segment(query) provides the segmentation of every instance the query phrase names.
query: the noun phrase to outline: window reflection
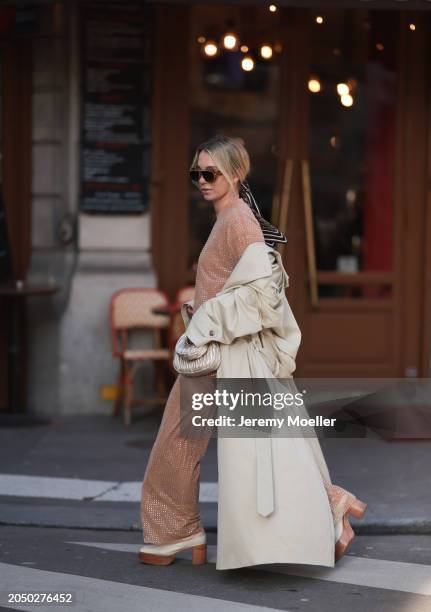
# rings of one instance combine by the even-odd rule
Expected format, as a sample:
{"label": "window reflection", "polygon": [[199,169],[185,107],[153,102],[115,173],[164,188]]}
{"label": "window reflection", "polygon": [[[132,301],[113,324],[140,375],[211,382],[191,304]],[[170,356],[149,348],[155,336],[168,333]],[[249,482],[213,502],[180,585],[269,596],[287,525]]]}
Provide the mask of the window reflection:
{"label": "window reflection", "polygon": [[[398,17],[397,12],[358,10],[328,11],[322,24],[313,23],[311,72],[308,84],[310,105],[309,151],[317,270],[352,273],[393,270],[393,198],[396,94],[396,36]],[[319,295],[337,297],[387,297],[391,288],[387,283],[347,286],[319,283]]]}

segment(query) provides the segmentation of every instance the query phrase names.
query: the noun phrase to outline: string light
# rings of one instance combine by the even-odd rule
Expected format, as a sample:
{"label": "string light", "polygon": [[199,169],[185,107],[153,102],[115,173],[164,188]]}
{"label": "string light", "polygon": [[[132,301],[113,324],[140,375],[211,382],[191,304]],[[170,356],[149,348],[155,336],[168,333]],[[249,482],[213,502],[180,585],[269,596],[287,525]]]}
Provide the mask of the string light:
{"label": "string light", "polygon": [[340,96],[347,95],[348,95],[350,91],[349,86],[345,83],[340,83],[338,84],[337,85],[337,91]]}
{"label": "string light", "polygon": [[235,48],[237,46],[238,40],[236,35],[232,33],[227,33],[223,38],[223,44],[226,49],[231,50]]}
{"label": "string light", "polygon": [[270,6],[269,4],[269,8],[268,6],[270,12],[276,12],[277,10],[277,6],[273,4],[271,4]]}
{"label": "string light", "polygon": [[322,16],[321,17],[320,15],[316,17],[316,22],[319,24],[323,24],[324,20]]}
{"label": "string light", "polygon": [[207,39],[203,36],[199,36],[197,39],[197,42],[201,44],[203,44],[206,40]]}
{"label": "string light", "polygon": [[241,64],[241,66],[243,70],[248,72],[254,69],[254,61],[252,57],[250,56],[246,56],[242,59]]}
{"label": "string light", "polygon": [[268,45],[262,45],[260,49],[260,53],[263,59],[269,59],[271,58],[273,54],[272,47]]}
{"label": "string light", "polygon": [[309,91],[313,93],[317,93],[320,92],[321,88],[321,86],[320,81],[316,78],[310,78],[308,82],[308,87]]}
{"label": "string light", "polygon": [[349,94],[343,94],[340,99],[343,106],[347,107],[351,107],[353,104],[353,97]]}
{"label": "string light", "polygon": [[377,43],[376,45],[376,49],[380,51],[383,51],[384,49],[384,45],[381,43]]}
{"label": "string light", "polygon": [[204,46],[204,52],[207,56],[211,57],[215,56],[218,52],[218,48],[214,41],[208,41]]}
{"label": "string light", "polygon": [[410,23],[409,25],[409,29],[412,31],[415,31],[416,29],[416,25],[414,23]]}
{"label": "string light", "polygon": [[241,51],[245,53],[249,51],[249,47],[246,45],[242,45],[240,48]]}

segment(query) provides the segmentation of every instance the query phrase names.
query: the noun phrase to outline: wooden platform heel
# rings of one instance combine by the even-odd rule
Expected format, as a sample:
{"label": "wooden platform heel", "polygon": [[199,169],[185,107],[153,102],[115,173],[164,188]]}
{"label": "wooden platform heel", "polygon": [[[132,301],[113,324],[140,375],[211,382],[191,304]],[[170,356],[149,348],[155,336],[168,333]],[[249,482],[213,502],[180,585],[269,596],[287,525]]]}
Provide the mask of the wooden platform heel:
{"label": "wooden platform heel", "polygon": [[355,534],[349,522],[348,518],[347,513],[343,516],[343,530],[342,534],[335,544],[335,563],[344,555],[346,550],[351,542],[354,538]]}
{"label": "wooden platform heel", "polygon": [[367,508],[367,504],[356,498],[353,498],[346,512],[343,517],[343,531],[335,546],[335,561],[338,561],[344,554],[349,545],[355,536],[355,533],[349,522],[348,517],[349,514],[358,519],[362,519]]}
{"label": "wooden platform heel", "polygon": [[207,544],[201,544],[203,545],[194,546],[192,549],[192,564],[194,565],[198,565],[205,564],[207,561]]}
{"label": "wooden platform heel", "polygon": [[351,504],[349,507],[348,512],[354,517],[360,519],[362,519],[364,515],[367,508],[367,504],[356,498],[355,499]]}
{"label": "wooden platform heel", "polygon": [[192,565],[199,565],[207,563],[207,554],[206,533],[188,537],[176,542],[161,545],[153,544],[147,544],[142,547],[139,552],[139,561],[143,563],[155,565],[170,565],[175,559],[177,554],[182,551],[188,550],[192,550]]}

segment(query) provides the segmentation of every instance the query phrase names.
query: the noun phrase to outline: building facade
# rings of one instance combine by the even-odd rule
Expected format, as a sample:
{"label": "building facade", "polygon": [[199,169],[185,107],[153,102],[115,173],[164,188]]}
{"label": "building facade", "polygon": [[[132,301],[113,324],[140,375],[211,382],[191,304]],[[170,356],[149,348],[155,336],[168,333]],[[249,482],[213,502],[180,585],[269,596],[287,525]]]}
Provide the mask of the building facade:
{"label": "building facade", "polygon": [[430,59],[431,1],[278,2],[273,10],[260,2],[40,2],[21,10],[18,2],[1,8],[2,193],[14,280],[58,285],[60,291],[49,297],[28,298],[24,307],[3,299],[0,338],[0,408],[7,411],[10,401],[10,310],[19,308],[19,342],[29,353],[22,352],[22,404],[37,414],[109,413],[110,405],[101,397],[102,386],[115,384],[117,365],[111,357],[108,315],[109,298],[115,289],[131,286],[162,287],[172,298],[178,288],[193,281],[196,261],[215,218],[188,178],[188,170],[196,146],[217,132],[242,137],[251,155],[250,183],[265,215],[276,221],[289,238],[282,255],[290,278],[288,297],[303,334],[296,374],[301,377],[429,377],[430,369],[431,230],[429,185],[430,163]]}

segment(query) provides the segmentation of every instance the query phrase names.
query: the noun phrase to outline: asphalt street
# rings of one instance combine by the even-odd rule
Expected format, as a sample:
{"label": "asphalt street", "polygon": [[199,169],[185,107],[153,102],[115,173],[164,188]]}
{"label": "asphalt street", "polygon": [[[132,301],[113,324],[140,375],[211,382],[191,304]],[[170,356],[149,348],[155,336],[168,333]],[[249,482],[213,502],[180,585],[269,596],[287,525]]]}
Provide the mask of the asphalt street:
{"label": "asphalt street", "polygon": [[[277,610],[315,612],[339,611],[360,612],[364,610],[379,612],[425,612],[431,609],[431,536],[358,536],[347,555],[333,569],[275,564],[223,571],[215,569],[216,534],[209,534],[209,562],[202,566],[191,566],[189,552],[183,553],[171,566],[157,567],[139,563],[137,553],[141,542],[139,533],[131,532],[11,527],[1,527],[0,565],[2,609],[33,610],[90,610],[94,612],[116,612],[120,610],[159,611],[236,611]],[[71,592],[75,602],[73,606],[7,605],[7,592],[48,592]]]}
{"label": "asphalt street", "polygon": [[355,612],[370,611],[431,612],[431,535],[429,509],[431,505],[430,475],[427,466],[429,442],[391,443],[376,439],[323,440],[322,444],[334,482],[348,488],[369,504],[364,521],[351,521],[358,535],[344,558],[332,568],[275,564],[225,571],[215,570],[217,538],[217,473],[216,440],[212,439],[201,467],[200,508],[209,543],[209,562],[203,566],[191,566],[189,552],[181,554],[171,566],[157,567],[140,564],[137,555],[142,539],[139,511],[140,490],[145,467],[160,421],[160,414],[136,420],[129,431],[120,422],[109,417],[87,417],[60,419],[40,427],[3,427],[0,431],[0,609],[45,610],[65,610],[66,605],[52,604],[46,606],[7,602],[7,592],[72,592],[75,602],[70,608],[77,611],[182,610],[287,610]]}

